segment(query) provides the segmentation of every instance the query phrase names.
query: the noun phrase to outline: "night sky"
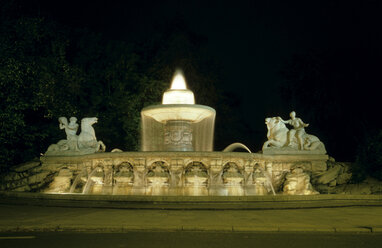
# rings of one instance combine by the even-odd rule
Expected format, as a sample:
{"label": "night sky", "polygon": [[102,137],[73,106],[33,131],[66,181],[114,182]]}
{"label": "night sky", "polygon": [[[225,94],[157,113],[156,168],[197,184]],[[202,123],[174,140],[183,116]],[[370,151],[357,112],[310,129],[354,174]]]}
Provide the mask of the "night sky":
{"label": "night sky", "polygon": [[244,1],[138,1],[62,1],[34,1],[46,12],[61,22],[75,27],[87,27],[105,34],[114,38],[123,39],[132,35],[126,32],[127,28],[135,35],[145,35],[149,37],[150,31],[158,25],[170,25],[174,17],[180,17],[195,32],[207,37],[209,50],[221,63],[224,68],[226,80],[223,88],[234,92],[243,100],[243,109],[250,114],[252,120],[263,123],[264,116],[280,114],[284,116],[288,113],[280,113],[283,109],[277,91],[277,87],[280,82],[279,72],[293,54],[310,49],[330,47],[345,47],[348,39],[352,39],[365,29],[364,25],[373,21],[374,16],[369,16],[369,11],[376,10],[380,7],[378,1]]}
{"label": "night sky", "polygon": [[[295,54],[317,49],[325,49],[348,48],[350,54],[353,50],[365,46],[381,38],[379,23],[381,10],[379,1],[67,1],[41,1],[33,0],[28,2],[35,9],[39,9],[41,13],[65,25],[76,27],[86,27],[113,39],[129,40],[135,37],[146,37],[150,40],[150,32],[162,25],[176,25],[175,21],[180,19],[194,32],[206,37],[208,51],[221,63],[224,81],[219,87],[236,95],[241,101],[240,109],[249,125],[257,132],[267,134],[263,118],[279,115],[286,119],[293,107],[284,105],[280,98],[279,87],[283,82],[280,72]],[[359,98],[366,98],[368,90],[364,92]],[[370,88],[369,91],[373,91],[377,88]],[[354,48],[354,44],[358,44],[358,48]]]}

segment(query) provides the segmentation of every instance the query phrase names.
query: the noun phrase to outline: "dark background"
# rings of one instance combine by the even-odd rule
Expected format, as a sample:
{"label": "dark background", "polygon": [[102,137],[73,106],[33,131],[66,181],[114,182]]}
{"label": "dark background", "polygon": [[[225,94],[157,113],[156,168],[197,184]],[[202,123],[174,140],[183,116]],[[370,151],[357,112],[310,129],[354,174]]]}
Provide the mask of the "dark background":
{"label": "dark background", "polygon": [[[120,41],[131,45],[134,53],[139,55],[138,70],[162,82],[158,92],[169,86],[172,73],[178,66],[184,70],[189,87],[194,91],[197,103],[209,105],[217,109],[215,150],[220,150],[234,142],[243,142],[255,152],[259,150],[266,139],[265,117],[280,116],[285,119],[293,109],[304,122],[311,124],[306,131],[319,137],[326,145],[329,154],[338,160],[355,161],[361,153],[369,155],[370,151],[359,151],[366,146],[375,150],[379,141],[370,141],[370,137],[378,137],[380,130],[380,102],[381,94],[378,86],[381,82],[381,1],[192,1],[22,1],[2,1],[2,14],[12,21],[22,17],[42,18],[46,21],[56,23],[60,29],[75,30],[70,37],[80,36],[89,38],[87,46],[92,46],[92,34],[100,35],[104,41]],[[68,61],[73,57],[80,57],[79,50],[68,44],[66,52]],[[76,112],[56,113],[68,116],[74,113],[87,115],[100,113],[81,108]],[[114,146],[127,150],[135,149],[122,142],[114,141]],[[97,137],[102,140],[108,140],[108,134],[100,127]],[[154,94],[150,102],[160,101],[160,94]],[[49,124],[56,123],[56,116],[52,115]],[[108,48],[100,46],[94,51]]]}

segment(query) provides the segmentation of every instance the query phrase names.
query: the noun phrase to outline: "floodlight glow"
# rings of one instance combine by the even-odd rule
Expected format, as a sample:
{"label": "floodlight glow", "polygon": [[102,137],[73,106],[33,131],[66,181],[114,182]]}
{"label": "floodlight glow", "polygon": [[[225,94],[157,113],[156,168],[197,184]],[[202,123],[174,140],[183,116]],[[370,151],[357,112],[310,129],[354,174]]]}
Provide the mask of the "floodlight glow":
{"label": "floodlight glow", "polygon": [[179,71],[177,71],[174,76],[172,81],[171,88],[173,90],[186,90],[187,88],[185,80],[183,74]]}
{"label": "floodlight glow", "polygon": [[193,92],[187,89],[186,83],[183,75],[181,71],[177,71],[174,76],[172,81],[171,88],[164,93],[163,95],[162,104],[195,104],[195,101]]}

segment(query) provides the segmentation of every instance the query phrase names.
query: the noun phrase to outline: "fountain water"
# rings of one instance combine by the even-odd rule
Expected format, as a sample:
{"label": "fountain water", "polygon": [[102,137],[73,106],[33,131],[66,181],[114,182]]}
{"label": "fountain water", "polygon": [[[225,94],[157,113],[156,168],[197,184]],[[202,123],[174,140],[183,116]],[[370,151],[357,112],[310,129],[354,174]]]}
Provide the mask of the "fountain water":
{"label": "fountain water", "polygon": [[83,194],[89,194],[91,191],[92,187],[94,187],[95,185],[99,185],[102,186],[97,188],[100,188],[96,191],[101,193],[103,181],[103,174],[102,169],[101,167],[97,167],[88,175],[86,183],[83,189]]}
{"label": "fountain water", "polygon": [[248,147],[241,143],[234,143],[226,147],[223,151],[224,152],[232,152],[237,149],[243,149],[249,152],[250,153],[252,153]]}
{"label": "fountain water", "polygon": [[214,122],[216,113],[214,109],[207,106],[195,104],[193,92],[187,89],[185,80],[179,71],[175,75],[170,89],[163,94],[162,104],[146,107],[141,112],[141,123],[142,127],[141,140],[141,151],[213,151]]}
{"label": "fountain water", "polygon": [[81,171],[75,178],[75,179],[72,184],[70,188],[69,194],[70,193],[74,193],[76,188],[81,181],[81,178],[84,174],[86,170],[85,166]]}

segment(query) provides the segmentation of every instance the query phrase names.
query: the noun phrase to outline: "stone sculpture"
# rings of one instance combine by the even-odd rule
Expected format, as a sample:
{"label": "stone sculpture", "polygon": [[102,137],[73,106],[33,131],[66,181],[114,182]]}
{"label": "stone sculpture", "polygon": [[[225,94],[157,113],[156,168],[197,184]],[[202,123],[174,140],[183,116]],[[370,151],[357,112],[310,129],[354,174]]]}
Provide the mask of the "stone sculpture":
{"label": "stone sculpture", "polygon": [[77,146],[78,136],[76,135],[79,126],[77,122],[77,118],[76,117],[72,117],[71,116],[69,124],[66,117],[60,117],[59,120],[59,125],[60,129],[65,129],[65,132],[67,136],[67,145],[68,150],[74,150],[78,151],[78,144]]}
{"label": "stone sculpture", "polygon": [[66,117],[59,117],[59,125],[60,129],[65,129],[67,140],[60,140],[57,144],[53,144],[49,146],[45,154],[45,155],[49,156],[70,155],[78,155],[89,154],[97,152],[104,152],[106,149],[106,147],[102,141],[97,141],[94,129],[92,125],[98,122],[98,118],[94,117],[89,117],[81,119],[81,133],[77,135],[78,126],[76,117],[71,117],[69,124]]}
{"label": "stone sculpture", "polygon": [[293,127],[294,128],[289,130],[288,141],[288,146],[291,146],[293,143],[293,139],[296,138],[297,138],[298,149],[301,150],[304,148],[302,147],[304,143],[303,141],[303,137],[306,133],[304,128],[309,126],[309,124],[304,123],[300,118],[296,118],[296,114],[293,110],[290,114],[291,119],[285,121],[280,118],[281,121],[286,124],[293,126]]}
{"label": "stone sculpture", "polygon": [[[304,128],[310,125],[305,123],[299,118],[295,118],[296,114],[293,110],[290,114],[291,119],[285,121],[280,117],[265,118],[265,123],[268,130],[267,136],[268,140],[264,143],[263,148],[263,153],[272,153],[293,154],[297,153],[320,154],[325,154],[326,152],[324,144],[315,136],[306,133]],[[291,125],[294,129],[289,130],[285,124]]]}
{"label": "stone sculpture", "polygon": [[286,178],[283,189],[283,194],[292,195],[313,195],[318,194],[320,193],[315,190],[314,190],[311,183],[310,182],[310,176],[306,173],[304,172],[302,168],[298,167],[291,169],[291,172],[287,173]]}

